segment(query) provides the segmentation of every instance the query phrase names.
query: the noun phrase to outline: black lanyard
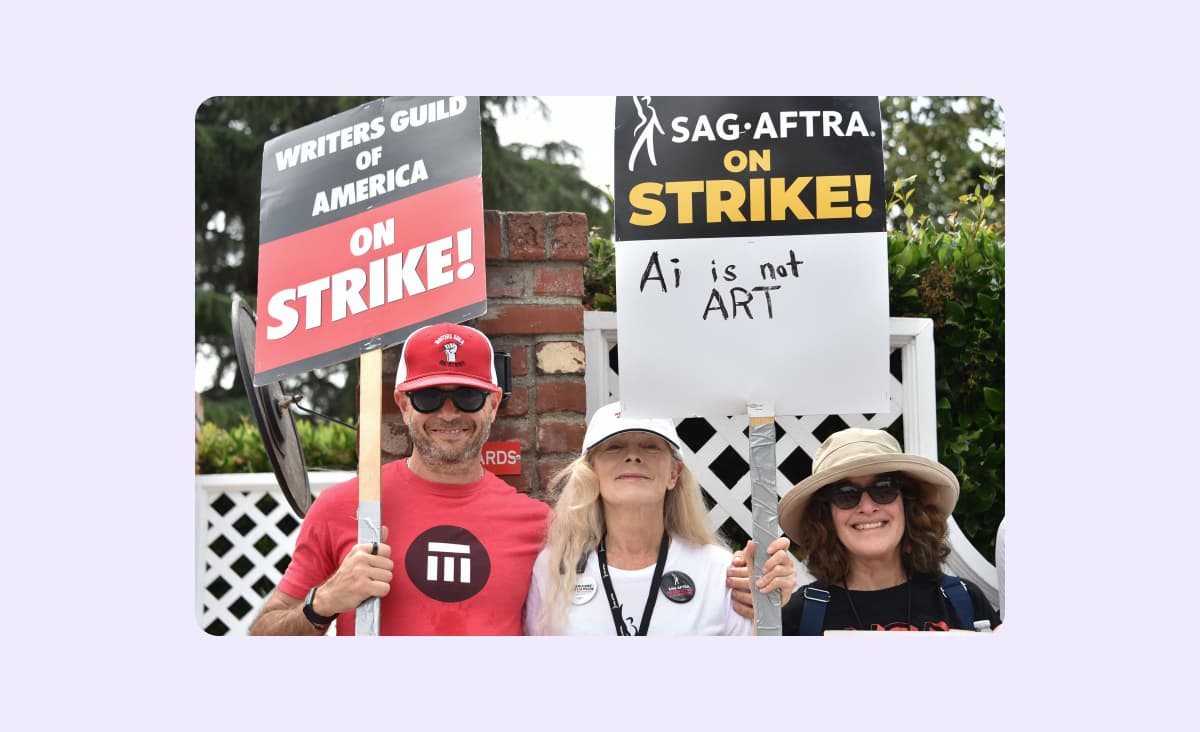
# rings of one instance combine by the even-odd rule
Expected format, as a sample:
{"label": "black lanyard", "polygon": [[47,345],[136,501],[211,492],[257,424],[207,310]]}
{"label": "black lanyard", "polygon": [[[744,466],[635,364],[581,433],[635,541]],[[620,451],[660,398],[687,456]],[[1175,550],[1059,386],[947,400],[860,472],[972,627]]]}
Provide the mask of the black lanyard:
{"label": "black lanyard", "polygon": [[[605,535],[601,540],[597,549],[597,557],[602,581],[608,597],[617,635],[622,636],[630,636],[622,615],[622,607],[618,600],[610,580],[606,558]],[[642,636],[647,635],[648,630],[664,568],[669,544],[668,533],[664,531],[662,538],[653,578],[641,621],[638,626],[637,635]]]}

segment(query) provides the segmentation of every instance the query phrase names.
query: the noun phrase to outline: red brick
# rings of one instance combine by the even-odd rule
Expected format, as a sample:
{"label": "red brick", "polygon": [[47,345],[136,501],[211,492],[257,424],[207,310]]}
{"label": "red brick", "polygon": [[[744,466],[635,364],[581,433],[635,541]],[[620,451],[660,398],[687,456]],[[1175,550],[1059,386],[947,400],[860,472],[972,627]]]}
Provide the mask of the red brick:
{"label": "red brick", "polygon": [[550,259],[561,261],[586,261],[589,256],[589,236],[586,216],[581,213],[564,212],[547,214],[550,233]]}
{"label": "red brick", "polygon": [[586,389],[583,380],[574,380],[570,381],[540,381],[536,388],[536,407],[539,414],[547,412],[562,411],[586,414]]}
{"label": "red brick", "polygon": [[383,349],[382,367],[383,377],[385,382],[394,386],[394,379],[402,350],[402,343]]}
{"label": "red brick", "polygon": [[528,375],[529,371],[529,365],[528,350],[526,346],[510,345],[505,347],[510,355],[510,366],[513,377]]}
{"label": "red brick", "polygon": [[544,214],[540,213],[506,213],[504,217],[504,227],[507,233],[508,249],[508,260],[513,261],[542,261],[546,259],[546,249],[543,236]]}
{"label": "red brick", "polygon": [[499,212],[492,210],[484,210],[485,257],[489,260],[498,260],[503,258],[501,218]]}
{"label": "red brick", "polygon": [[[534,295],[582,296],[584,292],[583,271],[582,267],[574,266],[560,267],[545,266],[537,268],[535,273],[534,290]],[[489,296],[492,290],[489,285]]]}
{"label": "red brick", "polygon": [[579,305],[502,305],[491,309],[479,322],[479,329],[487,335],[519,334],[582,333],[583,327],[583,306]]}
{"label": "red brick", "polygon": [[522,444],[523,460],[534,443],[534,433],[531,423],[527,418],[519,417],[497,417],[491,429],[489,441],[516,441]]}
{"label": "red brick", "polygon": [[513,385],[511,394],[508,399],[500,409],[498,413],[499,417],[521,416],[528,413],[529,399],[528,391],[527,387]]}
{"label": "red brick", "polygon": [[574,459],[563,459],[551,458],[538,461],[538,467],[537,465],[538,481],[542,493],[548,496],[556,496],[559,491],[554,489],[559,488],[553,482],[553,478],[563,469],[572,463]]}
{"label": "red brick", "polygon": [[488,266],[487,271],[487,298],[499,298],[503,297],[514,298],[525,296],[525,273],[521,267],[506,267]]}
{"label": "red brick", "polygon": [[562,453],[577,454],[581,449],[586,428],[581,419],[575,422],[569,422],[558,420],[539,420],[537,434],[538,438],[537,449],[539,456],[554,453]]}

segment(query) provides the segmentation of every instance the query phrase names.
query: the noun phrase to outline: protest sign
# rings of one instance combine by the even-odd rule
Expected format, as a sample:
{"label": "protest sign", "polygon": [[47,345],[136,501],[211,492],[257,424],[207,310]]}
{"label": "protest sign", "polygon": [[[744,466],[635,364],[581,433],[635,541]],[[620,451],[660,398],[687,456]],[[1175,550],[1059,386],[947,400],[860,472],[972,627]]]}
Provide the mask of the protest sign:
{"label": "protest sign", "polygon": [[[479,98],[455,97],[392,97],[372,102],[270,140],[264,145],[260,221],[258,312],[256,385],[359,356],[359,480],[358,542],[381,542],[380,454],[383,348],[402,342],[419,327],[441,320],[460,322],[486,313]],[[379,635],[379,599],[371,596],[355,609],[355,635]]]}
{"label": "protest sign", "polygon": [[888,307],[885,205],[879,107],[877,97],[756,97],[720,98],[620,97],[616,100],[615,151],[616,278],[622,403],[630,413],[677,417],[747,414],[748,403],[772,404],[774,414],[872,413],[888,409]]}
{"label": "protest sign", "polygon": [[477,97],[393,97],[375,101],[272,139],[264,146],[260,227],[256,386],[400,343],[418,327],[441,320],[460,322],[486,313],[479,106]]}
{"label": "protest sign", "polygon": [[[616,274],[622,410],[637,415],[664,417],[748,415],[755,578],[762,578],[768,544],[778,536],[774,415],[882,411],[888,408],[888,312],[882,143],[878,100],[872,97],[670,98],[618,97],[615,107],[615,156]],[[756,589],[755,622],[759,636],[782,633],[780,591],[763,594]]]}

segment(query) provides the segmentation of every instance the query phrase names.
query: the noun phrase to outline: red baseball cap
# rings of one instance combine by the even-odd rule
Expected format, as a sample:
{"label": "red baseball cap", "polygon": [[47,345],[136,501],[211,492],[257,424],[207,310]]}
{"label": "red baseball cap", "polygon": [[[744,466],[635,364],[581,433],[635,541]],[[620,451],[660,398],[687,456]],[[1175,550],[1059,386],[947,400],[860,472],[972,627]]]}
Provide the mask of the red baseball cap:
{"label": "red baseball cap", "polygon": [[468,386],[500,393],[491,342],[483,333],[471,327],[452,323],[442,323],[422,327],[411,334],[404,344],[397,371],[394,398],[399,400],[402,393],[424,388],[446,385]]}

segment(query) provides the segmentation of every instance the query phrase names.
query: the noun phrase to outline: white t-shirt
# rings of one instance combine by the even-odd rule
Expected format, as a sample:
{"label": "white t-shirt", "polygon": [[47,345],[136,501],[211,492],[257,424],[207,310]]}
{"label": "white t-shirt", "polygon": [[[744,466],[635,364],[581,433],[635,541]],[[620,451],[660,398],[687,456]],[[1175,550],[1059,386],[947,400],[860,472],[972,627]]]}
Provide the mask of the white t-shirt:
{"label": "white t-shirt", "polygon": [[[733,612],[730,591],[725,585],[726,569],[732,564],[730,551],[715,545],[700,546],[674,537],[668,551],[664,569],[664,579],[676,597],[692,596],[685,602],[672,601],[665,590],[659,588],[647,635],[751,635],[754,623]],[[613,617],[600,573],[596,552],[588,555],[586,569],[576,577],[576,591],[562,635],[616,635]],[[652,565],[632,571],[609,567],[610,579],[630,635],[636,635],[641,620],[656,566]],[[543,549],[535,560],[532,579],[525,607],[525,634],[538,634],[533,625],[541,609],[549,574],[547,549]],[[686,592],[689,578],[695,594]],[[681,573],[687,577],[671,576],[671,572]]]}

